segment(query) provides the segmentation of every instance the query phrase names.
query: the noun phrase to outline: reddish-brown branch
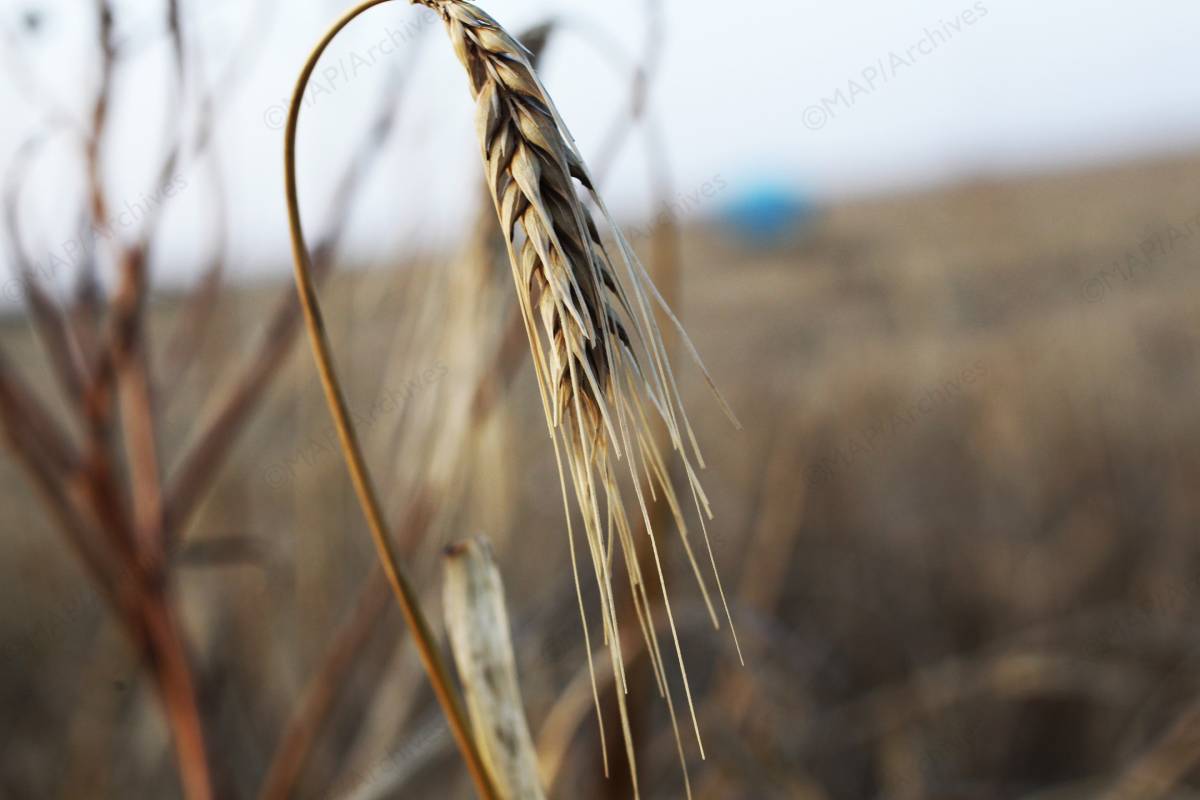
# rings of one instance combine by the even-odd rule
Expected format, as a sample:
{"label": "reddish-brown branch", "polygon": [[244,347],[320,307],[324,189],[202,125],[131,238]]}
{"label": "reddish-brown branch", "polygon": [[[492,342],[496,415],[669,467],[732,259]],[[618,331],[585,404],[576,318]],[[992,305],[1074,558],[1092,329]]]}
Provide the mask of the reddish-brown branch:
{"label": "reddish-brown branch", "polygon": [[164,557],[164,527],[161,479],[151,382],[144,345],[144,313],[146,274],[145,252],[138,247],[125,251],[123,267],[125,282],[114,301],[113,314],[114,321],[112,350],[118,398],[133,496],[135,539],[140,558],[144,559],[150,572],[162,572]]}
{"label": "reddish-brown branch", "polygon": [[47,453],[42,440],[27,424],[29,410],[18,380],[0,363],[0,421],[13,451],[21,460],[49,510],[93,578],[139,646],[141,656],[159,688],[172,729],[187,797],[197,800],[213,798],[194,684],[182,641],[161,586],[147,588],[145,575],[120,552],[104,550],[76,510],[76,505],[64,488],[68,479]]}
{"label": "reddish-brown branch", "polygon": [[167,599],[161,592],[152,592],[143,607],[141,617],[145,632],[142,657],[150,670],[168,719],[185,796],[192,800],[216,798],[205,740],[203,721],[197,701],[196,684],[192,674],[186,646]]}
{"label": "reddish-brown branch", "polygon": [[36,444],[53,476],[60,481],[77,468],[80,459],[67,434],[45,410],[43,403],[8,364],[5,354],[0,350],[0,401],[6,410],[11,411],[13,423],[20,425],[23,434],[28,435]]}
{"label": "reddish-brown branch", "polygon": [[112,74],[115,60],[115,49],[113,37],[113,12],[109,0],[96,0],[100,62],[98,73],[98,90],[92,106],[91,119],[91,132],[85,144],[85,154],[90,213],[93,224],[102,227],[107,224],[108,216],[107,203],[103,187],[101,151],[105,132],[107,127]]}

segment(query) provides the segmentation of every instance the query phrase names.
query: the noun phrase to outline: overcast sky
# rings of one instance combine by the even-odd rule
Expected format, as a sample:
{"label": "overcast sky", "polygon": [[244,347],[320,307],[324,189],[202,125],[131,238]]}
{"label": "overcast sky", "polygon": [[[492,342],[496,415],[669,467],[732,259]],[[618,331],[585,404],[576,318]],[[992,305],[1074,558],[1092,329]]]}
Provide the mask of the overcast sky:
{"label": "overcast sky", "polygon": [[[739,3],[666,0],[668,26],[652,108],[666,139],[678,193],[685,198],[718,175],[728,200],[765,180],[788,184],[819,199],[861,194],[1009,172],[1065,168],[1195,149],[1200,142],[1199,4],[1192,0],[1139,3],[1080,0],[920,0],[916,2],[773,0]],[[399,1],[368,12],[329,51],[302,119],[301,189],[306,218],[314,228],[324,216],[330,187],[359,138],[387,80],[409,64],[407,52],[419,48],[397,143],[372,176],[355,219],[351,246],[364,253],[446,238],[474,201],[480,180],[472,110],[461,69],[429,12]],[[246,274],[287,264],[281,164],[281,107],[306,51],[345,3],[299,0],[278,4],[255,42],[256,55],[245,71],[214,89],[222,113],[219,134],[236,260]],[[631,55],[641,54],[646,36],[645,0],[498,0],[484,6],[515,32],[554,13],[572,21],[573,29],[551,44],[543,77],[585,153],[594,156],[628,90],[621,69],[589,42],[601,31]],[[32,9],[40,19],[35,37],[23,36],[19,56],[41,76],[38,83],[0,74],[0,167],[7,171],[14,151],[44,124],[27,96],[54,97],[81,119],[96,81],[89,3],[82,0],[0,3],[4,29],[18,30]],[[118,1],[120,29],[135,53],[120,73],[107,185],[114,208],[134,208],[145,199],[163,142],[166,51],[160,32],[161,1]],[[22,216],[34,247],[52,250],[68,238],[81,195],[76,151],[61,137],[37,166]],[[188,163],[181,171],[161,247],[178,276],[189,274],[202,261],[211,187],[204,168]],[[188,32],[214,60],[228,56],[226,43],[251,21],[247,0],[184,1]],[[625,216],[648,211],[646,154],[637,140],[606,181],[606,193]],[[691,204],[700,213],[725,200],[718,197]]]}

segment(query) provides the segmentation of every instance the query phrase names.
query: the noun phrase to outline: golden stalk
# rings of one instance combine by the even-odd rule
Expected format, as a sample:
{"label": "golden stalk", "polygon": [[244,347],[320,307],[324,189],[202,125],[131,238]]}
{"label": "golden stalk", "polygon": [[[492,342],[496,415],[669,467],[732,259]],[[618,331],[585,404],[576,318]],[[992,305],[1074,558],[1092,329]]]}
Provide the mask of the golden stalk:
{"label": "golden stalk", "polygon": [[366,0],[347,12],[333,24],[309,55],[298,79],[289,106],[285,132],[285,177],[290,239],[293,252],[295,280],[321,382],[353,483],[373,538],[382,567],[395,595],[437,699],[442,708],[478,793],[483,800],[496,800],[494,786],[481,760],[453,686],[416,593],[394,555],[382,509],[368,471],[342,388],[337,376],[311,272],[310,256],[300,220],[295,163],[295,148],[300,108],[309,79],[321,55],[338,33],[363,12],[389,0]]}

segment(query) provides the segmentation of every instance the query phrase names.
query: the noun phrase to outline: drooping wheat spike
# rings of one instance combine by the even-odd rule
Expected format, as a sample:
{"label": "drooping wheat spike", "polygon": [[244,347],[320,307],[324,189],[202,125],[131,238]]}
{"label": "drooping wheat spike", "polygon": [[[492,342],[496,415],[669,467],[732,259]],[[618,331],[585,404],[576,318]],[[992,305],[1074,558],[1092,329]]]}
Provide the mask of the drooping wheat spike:
{"label": "drooping wheat spike", "polygon": [[[643,475],[654,499],[660,491],[673,513],[715,627],[720,626],[688,539],[685,522],[650,424],[653,414],[661,418],[684,468],[702,526],[711,513],[691,462],[704,466],[655,319],[654,303],[679,326],[604,206],[575,143],[531,65],[526,49],[485,12],[462,0],[412,0],[439,13],[468,76],[477,107],[477,129],[487,178],[504,236],[560,474],[563,502],[568,504],[563,460],[584,523],[586,543],[596,580],[603,631],[617,679],[617,697],[636,794],[636,775],[624,697],[626,690],[612,582],[613,546],[620,545],[638,618],[658,682],[674,722],[675,714],[622,494],[617,462],[624,459],[652,547],[660,586],[698,744],[700,735],[641,480]],[[580,190],[593,202],[611,235],[607,242]],[[577,565],[569,507],[568,532],[573,567]],[[705,531],[705,544],[715,577],[715,564]],[[695,350],[680,329],[681,338],[695,358]],[[580,611],[583,616],[582,591],[576,574]]]}

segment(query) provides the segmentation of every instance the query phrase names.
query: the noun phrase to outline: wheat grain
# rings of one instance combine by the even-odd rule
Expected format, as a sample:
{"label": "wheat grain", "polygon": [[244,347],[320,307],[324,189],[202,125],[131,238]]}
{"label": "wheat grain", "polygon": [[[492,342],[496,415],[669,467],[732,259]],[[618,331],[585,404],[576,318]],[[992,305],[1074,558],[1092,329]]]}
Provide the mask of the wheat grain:
{"label": "wheat grain", "polygon": [[[412,0],[439,13],[468,76],[477,107],[477,128],[487,180],[504,236],[559,471],[563,503],[568,505],[563,458],[584,523],[586,543],[596,578],[604,636],[612,660],[625,744],[637,795],[636,770],[624,697],[626,691],[612,583],[614,542],[621,546],[638,620],[679,740],[673,705],[627,517],[615,461],[625,460],[652,550],[693,725],[702,756],[700,733],[640,477],[644,474],[652,499],[660,492],[671,509],[715,627],[720,626],[688,540],[686,524],[651,429],[647,405],[662,419],[685,470],[702,528],[711,513],[691,460],[704,467],[654,315],[653,301],[679,326],[608,212],[567,129],[529,61],[528,52],[492,18],[472,4],[458,0]],[[587,627],[568,507],[568,535],[586,641]],[[585,190],[612,234],[607,244],[576,186]],[[704,529],[705,544],[719,591],[714,558]],[[680,336],[699,365],[698,356],[680,327]]]}

